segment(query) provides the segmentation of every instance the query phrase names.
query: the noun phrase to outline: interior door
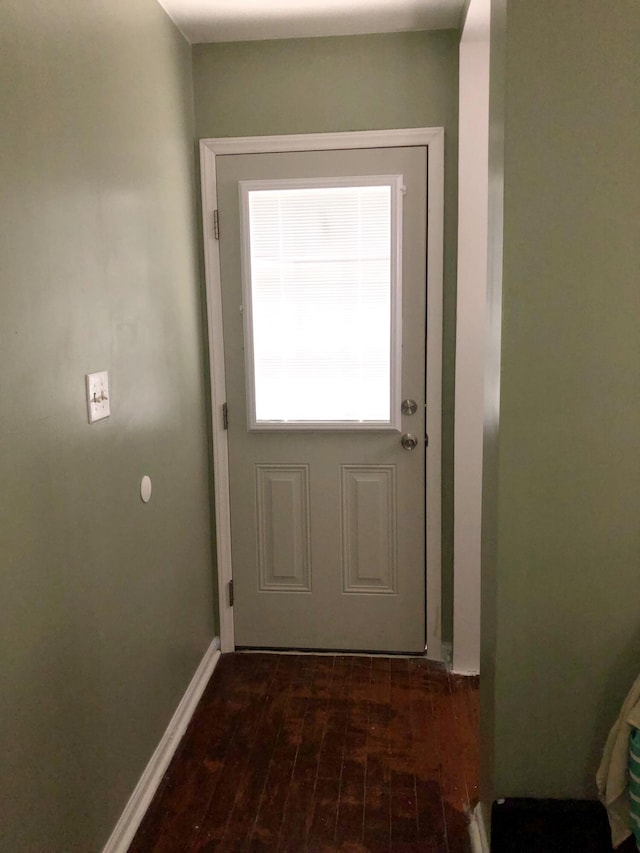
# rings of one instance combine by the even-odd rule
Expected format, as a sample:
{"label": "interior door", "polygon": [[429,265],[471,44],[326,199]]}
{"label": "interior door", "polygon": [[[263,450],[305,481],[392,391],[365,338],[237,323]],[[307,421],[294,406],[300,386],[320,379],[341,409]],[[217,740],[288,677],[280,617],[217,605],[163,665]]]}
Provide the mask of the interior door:
{"label": "interior door", "polygon": [[420,652],[425,648],[425,368],[427,148],[419,147],[218,156],[216,162],[227,400],[235,638],[238,647]]}

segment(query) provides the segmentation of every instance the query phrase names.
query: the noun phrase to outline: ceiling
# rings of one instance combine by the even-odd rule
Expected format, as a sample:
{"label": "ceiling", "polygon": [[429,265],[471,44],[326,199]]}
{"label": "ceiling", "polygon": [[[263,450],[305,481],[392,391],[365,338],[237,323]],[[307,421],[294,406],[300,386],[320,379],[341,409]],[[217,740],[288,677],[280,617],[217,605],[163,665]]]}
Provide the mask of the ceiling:
{"label": "ceiling", "polygon": [[465,0],[158,0],[172,19],[191,43],[199,43],[390,32],[458,28]]}

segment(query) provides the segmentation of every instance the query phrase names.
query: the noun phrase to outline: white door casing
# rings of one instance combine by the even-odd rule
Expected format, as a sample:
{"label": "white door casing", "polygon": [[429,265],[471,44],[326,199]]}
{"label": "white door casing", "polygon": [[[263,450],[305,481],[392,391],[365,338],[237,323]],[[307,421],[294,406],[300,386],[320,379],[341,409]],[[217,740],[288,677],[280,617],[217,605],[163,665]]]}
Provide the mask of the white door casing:
{"label": "white door casing", "polygon": [[216,172],[216,155],[227,154],[378,148],[419,145],[428,147],[429,175],[427,190],[428,230],[427,293],[427,430],[429,437],[426,484],[427,524],[427,615],[427,656],[432,659],[441,660],[441,429],[443,229],[444,135],[443,128],[419,129],[269,137],[254,137],[200,140],[207,308],[210,356],[216,538],[221,646],[223,652],[234,650],[233,610],[230,604],[228,586],[232,578],[228,445],[223,423],[222,406],[226,399],[219,250],[219,245],[214,232],[214,213],[217,208]]}

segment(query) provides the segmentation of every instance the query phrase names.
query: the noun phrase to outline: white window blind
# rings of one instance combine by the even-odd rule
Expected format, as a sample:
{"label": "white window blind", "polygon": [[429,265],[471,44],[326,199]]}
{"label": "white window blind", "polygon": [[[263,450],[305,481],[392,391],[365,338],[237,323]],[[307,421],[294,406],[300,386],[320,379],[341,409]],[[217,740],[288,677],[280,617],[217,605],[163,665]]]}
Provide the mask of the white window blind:
{"label": "white window blind", "polygon": [[245,223],[249,231],[249,280],[245,281],[245,301],[249,296],[249,343],[250,397],[254,406],[253,427],[263,424],[381,424],[390,423],[393,373],[395,247],[392,218],[393,180],[371,185],[322,185],[269,188],[246,188]]}

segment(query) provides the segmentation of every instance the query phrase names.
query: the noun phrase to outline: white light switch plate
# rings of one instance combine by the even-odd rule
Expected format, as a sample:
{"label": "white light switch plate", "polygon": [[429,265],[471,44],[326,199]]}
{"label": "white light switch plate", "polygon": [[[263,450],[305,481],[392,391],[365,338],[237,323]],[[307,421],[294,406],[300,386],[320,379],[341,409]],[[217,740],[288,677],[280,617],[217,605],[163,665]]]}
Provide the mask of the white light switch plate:
{"label": "white light switch plate", "polygon": [[89,423],[108,417],[110,414],[110,406],[108,380],[108,371],[104,371],[86,375],[87,402]]}

